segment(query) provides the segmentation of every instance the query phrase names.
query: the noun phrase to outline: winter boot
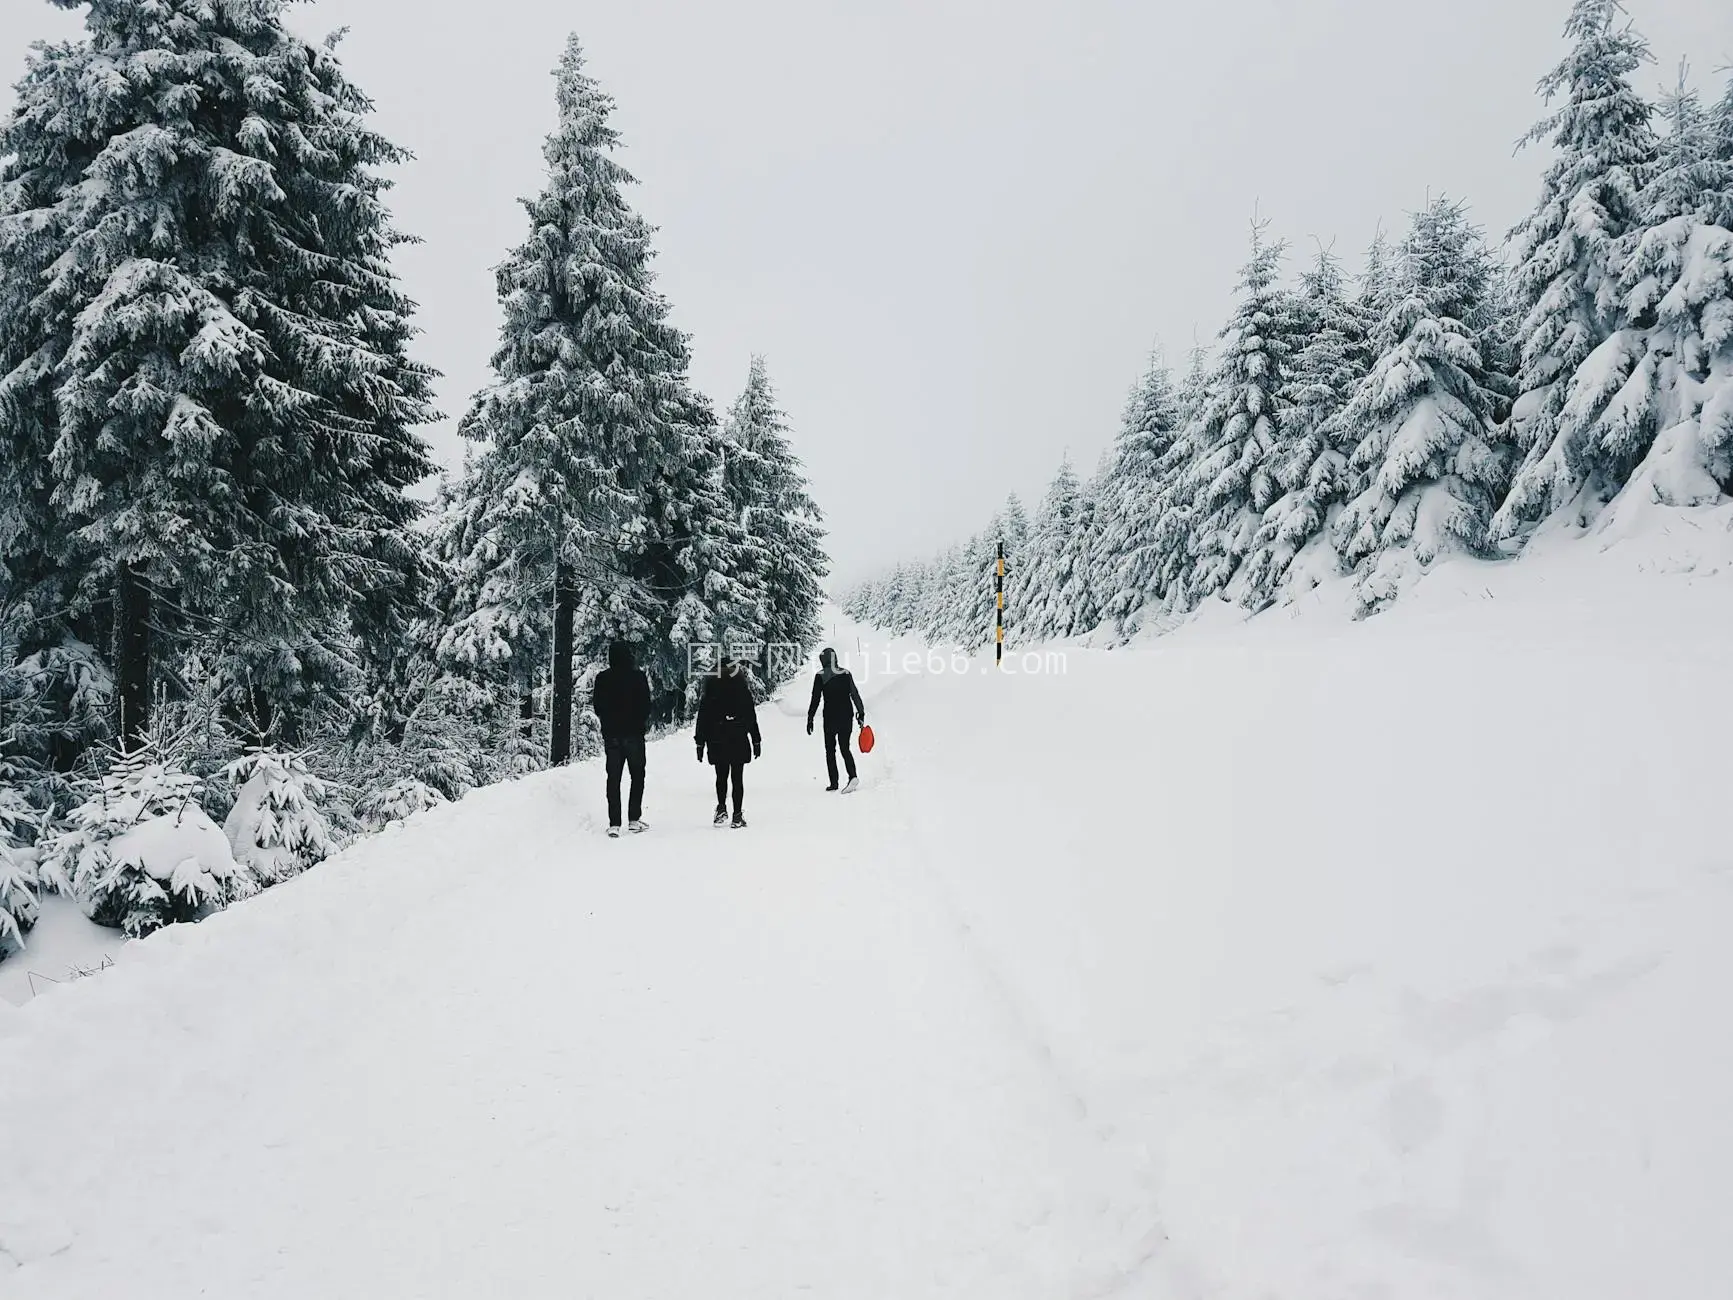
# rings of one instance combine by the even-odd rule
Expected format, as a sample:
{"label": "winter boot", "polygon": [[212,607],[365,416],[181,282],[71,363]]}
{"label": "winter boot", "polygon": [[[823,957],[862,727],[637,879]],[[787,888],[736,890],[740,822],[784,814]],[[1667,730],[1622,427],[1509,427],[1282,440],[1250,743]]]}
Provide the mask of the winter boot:
{"label": "winter boot", "polygon": [[832,782],[824,788],[828,792],[837,792],[839,789],[838,783]]}
{"label": "winter boot", "polygon": [[621,834],[621,828],[616,825],[609,825],[607,832],[608,838],[619,838]]}
{"label": "winter boot", "polygon": [[721,827],[725,825],[728,819],[725,807],[719,805],[715,813],[712,826]]}
{"label": "winter boot", "polygon": [[858,787],[858,777],[851,777],[843,788],[841,792],[845,794],[855,792]]}
{"label": "winter boot", "polygon": [[648,829],[647,823],[641,819],[630,821],[629,830],[635,834],[642,833]]}
{"label": "winter boot", "polygon": [[747,824],[742,814],[734,814],[731,824],[731,828],[736,829],[746,828]]}

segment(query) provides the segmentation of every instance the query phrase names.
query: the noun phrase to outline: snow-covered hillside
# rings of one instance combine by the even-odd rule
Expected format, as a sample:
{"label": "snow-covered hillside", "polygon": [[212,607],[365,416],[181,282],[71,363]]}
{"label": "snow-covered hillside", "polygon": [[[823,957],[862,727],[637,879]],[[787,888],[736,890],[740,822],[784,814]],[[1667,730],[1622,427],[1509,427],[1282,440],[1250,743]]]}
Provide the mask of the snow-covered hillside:
{"label": "snow-covered hillside", "polygon": [[1723,1022],[1733,975],[1733,855],[1724,832],[1727,760],[1717,721],[1733,617],[1733,576],[1701,556],[1690,573],[1658,573],[1654,555],[1578,547],[1549,564],[1448,567],[1392,611],[1360,625],[1322,614],[1203,625],[1125,651],[1068,650],[1063,672],[888,673],[882,645],[860,676],[879,744],[856,797],[829,796],[798,693],[764,708],[765,758],[748,769],[748,831],[710,829],[710,775],[682,736],[652,747],[647,837],[602,838],[600,774],[588,765],[473,793],[207,922],[125,946],[114,968],[0,1010],[0,1293],[23,1300],[182,1297],[855,1297],[1542,1300],[1709,1300],[1732,1277],[1733,1045]]}

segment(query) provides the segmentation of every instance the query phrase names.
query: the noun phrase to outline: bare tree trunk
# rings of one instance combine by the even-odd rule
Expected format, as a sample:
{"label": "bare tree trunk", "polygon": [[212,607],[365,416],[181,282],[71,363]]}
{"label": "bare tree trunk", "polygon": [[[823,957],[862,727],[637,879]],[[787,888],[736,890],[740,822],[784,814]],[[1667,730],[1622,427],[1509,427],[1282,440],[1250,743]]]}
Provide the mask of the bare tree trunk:
{"label": "bare tree trunk", "polygon": [[152,645],[151,640],[152,594],[147,584],[124,562],[117,569],[115,632],[116,692],[119,716],[117,729],[123,753],[137,749],[150,726]]}
{"label": "bare tree trunk", "polygon": [[574,695],[574,624],[577,592],[570,565],[562,558],[556,562],[553,640],[553,666],[550,765],[559,766],[569,762],[572,756],[572,719]]}

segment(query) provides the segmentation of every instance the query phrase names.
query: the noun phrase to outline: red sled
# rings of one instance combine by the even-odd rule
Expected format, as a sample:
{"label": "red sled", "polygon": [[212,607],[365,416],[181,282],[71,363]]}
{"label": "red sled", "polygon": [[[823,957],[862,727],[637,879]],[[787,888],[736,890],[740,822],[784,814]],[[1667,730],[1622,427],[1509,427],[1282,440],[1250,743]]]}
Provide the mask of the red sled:
{"label": "red sled", "polygon": [[868,725],[862,725],[860,732],[858,745],[860,752],[864,754],[871,753],[875,744],[875,739],[872,727]]}

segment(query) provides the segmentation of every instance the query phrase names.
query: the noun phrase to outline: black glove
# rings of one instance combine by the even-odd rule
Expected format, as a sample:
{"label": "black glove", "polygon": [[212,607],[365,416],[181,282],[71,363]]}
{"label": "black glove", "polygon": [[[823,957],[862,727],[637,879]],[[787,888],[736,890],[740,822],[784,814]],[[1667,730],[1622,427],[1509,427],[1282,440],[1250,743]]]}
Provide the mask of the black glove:
{"label": "black glove", "polygon": [[814,728],[814,723],[810,717],[806,725],[806,732],[809,736],[813,734]]}
{"label": "black glove", "polygon": [[755,759],[761,757],[762,748],[760,739],[756,737],[753,740],[753,753]]}
{"label": "black glove", "polygon": [[857,725],[864,725],[866,721],[864,711],[857,716]]}
{"label": "black glove", "polygon": [[704,758],[704,744],[701,740],[696,746],[698,761],[702,762]]}

